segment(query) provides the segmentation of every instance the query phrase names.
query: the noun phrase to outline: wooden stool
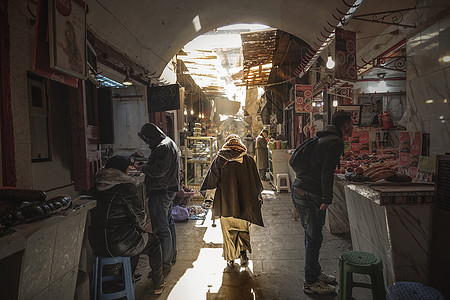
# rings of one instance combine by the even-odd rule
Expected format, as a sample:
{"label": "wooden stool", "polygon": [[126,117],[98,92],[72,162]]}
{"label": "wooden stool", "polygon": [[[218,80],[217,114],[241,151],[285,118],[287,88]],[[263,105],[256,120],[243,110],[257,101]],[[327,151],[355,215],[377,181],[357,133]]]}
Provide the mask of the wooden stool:
{"label": "wooden stool", "polygon": [[[372,289],[372,298],[378,300],[385,300],[386,295],[383,274],[383,267],[381,259],[370,253],[359,251],[344,252],[340,257],[340,272],[339,295],[339,300],[345,300],[351,297],[353,287],[360,287]],[[353,282],[353,273],[370,275],[371,280],[371,284],[358,282]]]}
{"label": "wooden stool", "polygon": [[290,188],[289,175],[286,173],[279,173],[278,175],[277,173],[276,184],[276,189],[279,194],[281,190],[286,190],[289,192],[290,192]]}

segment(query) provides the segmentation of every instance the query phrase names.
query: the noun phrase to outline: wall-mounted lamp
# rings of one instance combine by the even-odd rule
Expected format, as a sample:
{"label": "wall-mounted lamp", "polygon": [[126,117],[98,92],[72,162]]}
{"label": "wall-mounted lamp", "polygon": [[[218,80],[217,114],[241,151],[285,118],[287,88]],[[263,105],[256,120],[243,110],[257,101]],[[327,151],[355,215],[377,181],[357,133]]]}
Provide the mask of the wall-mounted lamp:
{"label": "wall-mounted lamp", "polygon": [[326,67],[329,69],[333,69],[335,65],[335,63],[332,58],[330,51],[328,54],[327,64],[326,62]]}
{"label": "wall-mounted lamp", "polygon": [[133,84],[130,78],[129,77],[129,72],[127,68],[127,73],[125,78],[122,83],[123,85],[127,86],[131,86]]}
{"label": "wall-mounted lamp", "polygon": [[333,107],[337,107],[338,105],[338,101],[337,100],[333,100],[333,104],[332,102]]}

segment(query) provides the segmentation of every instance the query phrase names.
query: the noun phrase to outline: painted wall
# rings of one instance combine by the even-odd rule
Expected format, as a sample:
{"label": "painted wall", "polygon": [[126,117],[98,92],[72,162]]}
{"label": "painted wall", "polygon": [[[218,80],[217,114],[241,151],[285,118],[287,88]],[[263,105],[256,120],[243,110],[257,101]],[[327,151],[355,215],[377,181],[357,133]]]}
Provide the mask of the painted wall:
{"label": "painted wall", "polygon": [[445,62],[443,59],[444,55],[450,57],[450,14],[427,29],[407,40],[407,129],[410,131],[421,131],[430,133],[431,140],[430,149],[431,155],[443,154],[450,151],[450,61]]}
{"label": "painted wall", "polygon": [[31,71],[33,64],[33,47],[35,26],[30,23],[31,16],[27,10],[27,0],[18,0],[16,1],[8,1],[8,6],[10,33],[11,78],[11,90],[12,110],[14,126],[15,149],[17,180],[17,186],[21,188],[33,188],[31,156],[31,148],[29,122],[28,95],[27,84],[27,71]]}
{"label": "painted wall", "polygon": [[[53,99],[49,99],[50,133],[52,160],[45,162],[31,163],[31,149],[27,73],[33,69],[33,54],[35,26],[31,21],[35,18],[28,12],[26,0],[8,1],[10,34],[11,76],[11,93],[14,128],[17,183],[17,187],[23,188],[47,190],[72,184],[72,180],[70,171],[72,164],[70,154],[70,138],[68,118],[68,97],[60,96],[67,93],[66,87],[52,81],[46,94],[57,96]],[[72,196],[76,194],[72,186],[48,193],[49,197],[56,194],[68,194]],[[29,6],[33,10],[33,4]]]}

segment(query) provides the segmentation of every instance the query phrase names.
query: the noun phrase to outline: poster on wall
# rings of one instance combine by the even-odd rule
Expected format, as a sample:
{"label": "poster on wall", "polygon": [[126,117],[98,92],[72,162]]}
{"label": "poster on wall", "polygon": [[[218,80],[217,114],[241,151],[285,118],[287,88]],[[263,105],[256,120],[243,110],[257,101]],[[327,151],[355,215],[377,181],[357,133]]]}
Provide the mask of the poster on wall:
{"label": "poster on wall", "polygon": [[54,69],[50,67],[49,54],[49,47],[47,31],[49,18],[48,17],[48,0],[40,0],[37,5],[36,16],[35,37],[34,44],[33,71],[42,76],[62,83],[74,87],[78,87],[78,78],[75,77]]}
{"label": "poster on wall", "polygon": [[357,78],[356,61],[356,33],[353,31],[345,30],[339,27],[337,27],[335,33],[336,33],[335,38],[335,58],[336,62],[335,71],[335,78],[338,79],[355,82]]}
{"label": "poster on wall", "polygon": [[313,100],[312,85],[308,85],[296,84],[295,87],[295,112],[297,113],[301,113],[312,112],[313,110]]}
{"label": "poster on wall", "polygon": [[399,173],[409,175],[412,179],[416,178],[420,156],[421,156],[422,146],[422,132],[400,132],[399,155]]}
{"label": "poster on wall", "polygon": [[86,22],[85,3],[81,0],[49,0],[49,20],[50,66],[55,69],[82,79],[86,79]]}
{"label": "poster on wall", "polygon": [[354,125],[359,125],[361,121],[361,106],[359,105],[340,105],[342,106],[337,106],[336,111],[347,111],[351,113],[352,115],[353,126]]}
{"label": "poster on wall", "polygon": [[354,152],[355,153],[362,153],[360,154],[367,153],[371,153],[370,147],[369,132],[368,130],[354,130],[350,139],[350,150]]}

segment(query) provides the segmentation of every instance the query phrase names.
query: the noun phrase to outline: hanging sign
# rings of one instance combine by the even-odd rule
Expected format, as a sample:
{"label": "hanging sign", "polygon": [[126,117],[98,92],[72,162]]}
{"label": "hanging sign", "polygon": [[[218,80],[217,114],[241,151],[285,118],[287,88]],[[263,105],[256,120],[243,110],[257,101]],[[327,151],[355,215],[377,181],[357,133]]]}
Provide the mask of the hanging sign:
{"label": "hanging sign", "polygon": [[335,58],[336,62],[335,69],[335,78],[338,79],[355,82],[357,78],[356,61],[356,33],[353,31],[345,30],[341,28],[336,28],[335,35]]}
{"label": "hanging sign", "polygon": [[313,110],[313,105],[312,107],[313,100],[312,85],[306,85],[296,84],[295,87],[295,112],[299,113],[312,112]]}

